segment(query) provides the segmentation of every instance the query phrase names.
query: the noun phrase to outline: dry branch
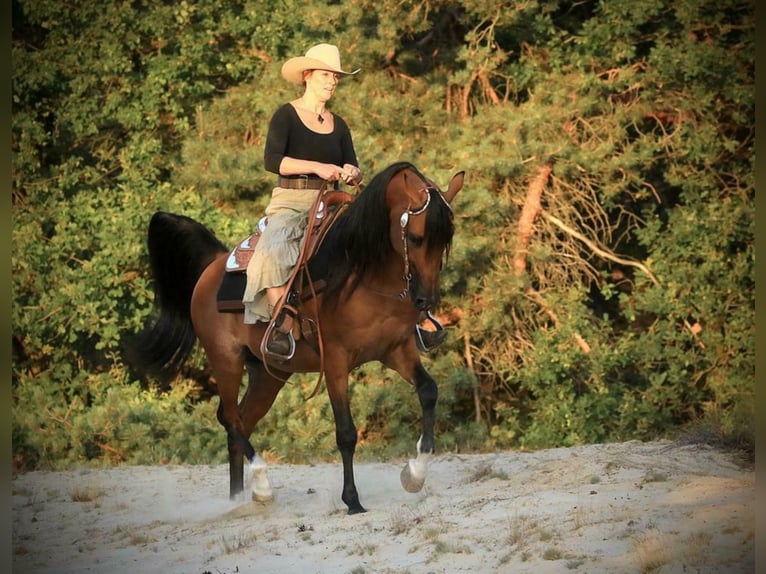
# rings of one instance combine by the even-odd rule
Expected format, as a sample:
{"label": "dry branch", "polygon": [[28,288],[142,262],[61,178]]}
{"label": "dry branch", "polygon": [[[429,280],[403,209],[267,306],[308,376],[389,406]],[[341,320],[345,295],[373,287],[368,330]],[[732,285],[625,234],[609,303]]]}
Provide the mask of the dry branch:
{"label": "dry branch", "polygon": [[512,264],[514,275],[518,277],[522,275],[526,269],[526,256],[529,251],[529,243],[533,230],[534,221],[541,210],[541,199],[543,190],[548,180],[552,168],[550,164],[546,164],[542,166],[538,175],[530,184],[528,188],[524,204],[518,225],[516,246],[515,253]]}
{"label": "dry branch", "polygon": [[462,97],[461,112],[461,120],[466,121],[469,115],[470,94],[472,87],[478,76],[478,72],[473,72],[467,84],[463,89]]}
{"label": "dry branch", "polygon": [[124,453],[120,450],[113,447],[107,444],[99,442],[94,443],[101,449],[107,453],[113,461],[120,462],[125,459]]}
{"label": "dry branch", "polygon": [[[533,229],[534,222],[537,216],[542,210],[542,194],[553,167],[549,164],[544,164],[537,176],[529,185],[521,215],[519,220],[515,253],[512,263],[514,273],[516,277],[522,276],[526,269],[526,257],[529,251],[529,244]],[[538,292],[530,286],[525,293],[538,304],[557,326],[559,323],[558,316]],[[584,353],[588,354],[591,349],[587,342],[576,332],[575,339],[578,345]]]}
{"label": "dry branch", "polygon": [[496,92],[493,88],[485,71],[481,69],[478,73],[478,79],[479,79],[486,97],[493,103],[491,104],[497,105],[501,102]]}
{"label": "dry branch", "polygon": [[543,216],[549,221],[566,233],[576,238],[587,245],[595,254],[603,258],[625,266],[630,266],[638,268],[648,276],[655,286],[659,286],[659,282],[653,274],[642,263],[622,258],[600,247],[576,230],[570,227],[554,216],[544,211]]}
{"label": "dry branch", "polygon": [[480,396],[479,398],[478,384],[477,379],[474,373],[474,365],[472,355],[469,335],[466,332],[463,337],[464,343],[464,354],[467,366],[471,374],[475,413],[475,419],[477,423],[481,423]]}

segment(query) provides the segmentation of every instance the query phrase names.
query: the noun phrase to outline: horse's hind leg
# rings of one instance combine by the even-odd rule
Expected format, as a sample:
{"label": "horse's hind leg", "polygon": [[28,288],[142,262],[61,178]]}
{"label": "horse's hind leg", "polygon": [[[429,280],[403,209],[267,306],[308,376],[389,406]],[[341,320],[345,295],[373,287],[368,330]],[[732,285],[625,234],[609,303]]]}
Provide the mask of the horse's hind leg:
{"label": "horse's hind leg", "polygon": [[415,371],[415,385],[422,410],[422,433],[417,444],[417,458],[409,461],[402,470],[400,477],[403,488],[409,492],[419,492],[422,488],[426,479],[428,462],[434,451],[434,437],[433,430],[435,422],[435,408],[438,396],[438,389],[436,383],[419,362]]}
{"label": "horse's hind leg", "polygon": [[243,471],[243,456],[252,462],[256,453],[248,439],[249,434],[245,430],[238,402],[244,364],[244,357],[238,355],[234,357],[229,356],[217,357],[208,351],[208,357],[217,382],[220,402],[217,412],[217,419],[227,432],[227,443],[229,459],[230,493],[230,499],[236,498],[244,490]]}
{"label": "horse's hind leg", "polygon": [[[229,465],[230,489],[230,498],[234,499],[243,492],[244,488],[243,471],[243,455],[251,461],[255,453],[254,449],[246,447],[250,444],[246,439],[243,432],[236,427],[242,425],[237,414],[235,419],[226,413],[231,411],[225,407],[225,403],[222,397],[217,412],[217,418],[220,423],[225,429],[227,433],[227,445]],[[219,389],[222,388],[219,381]]]}
{"label": "horse's hind leg", "polygon": [[[265,370],[264,364],[254,358],[246,363],[248,374],[248,386],[245,394],[240,404],[240,409],[245,437],[249,438],[255,426],[266,414],[272,406],[277,395],[290,375],[283,372],[284,378],[280,379]],[[252,499],[261,502],[267,502],[273,499],[271,487],[266,474],[266,463],[258,454],[254,452],[249,465],[252,476]],[[241,477],[243,471],[242,461],[240,457],[238,471]]]}

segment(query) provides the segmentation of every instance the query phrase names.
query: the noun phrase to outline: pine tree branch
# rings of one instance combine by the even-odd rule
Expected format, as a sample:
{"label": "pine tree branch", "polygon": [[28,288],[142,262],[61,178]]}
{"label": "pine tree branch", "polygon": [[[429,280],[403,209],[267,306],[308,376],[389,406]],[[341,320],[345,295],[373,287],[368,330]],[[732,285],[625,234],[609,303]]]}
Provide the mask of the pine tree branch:
{"label": "pine tree branch", "polygon": [[[540,293],[531,287],[527,289],[526,293],[528,297],[536,302],[545,312],[557,327],[559,324],[559,320],[557,315],[544,299]],[[590,346],[579,333],[575,333],[574,336],[576,342],[581,349],[585,354],[589,354],[591,350]]]}
{"label": "pine tree branch", "polygon": [[566,233],[585,243],[595,254],[603,258],[622,265],[638,268],[646,274],[655,286],[660,286],[659,282],[649,269],[640,262],[629,260],[622,258],[605,249],[602,249],[589,239],[577,231],[568,226],[563,222],[554,216],[542,210],[542,216]]}

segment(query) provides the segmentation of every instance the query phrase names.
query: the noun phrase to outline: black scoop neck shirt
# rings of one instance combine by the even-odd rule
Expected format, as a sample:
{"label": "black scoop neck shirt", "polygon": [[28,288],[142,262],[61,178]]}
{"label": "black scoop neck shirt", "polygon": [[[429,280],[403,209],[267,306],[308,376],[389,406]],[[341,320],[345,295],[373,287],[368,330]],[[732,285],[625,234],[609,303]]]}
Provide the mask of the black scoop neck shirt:
{"label": "black scoop neck shirt", "polygon": [[331,133],[325,134],[316,132],[308,128],[301,120],[297,111],[292,104],[286,103],[276,110],[270,121],[264,152],[264,163],[267,171],[279,174],[279,169],[282,159],[287,156],[292,158],[332,164],[342,166],[347,163],[359,167],[350,131],[345,121],[338,114],[333,114],[334,128]]}

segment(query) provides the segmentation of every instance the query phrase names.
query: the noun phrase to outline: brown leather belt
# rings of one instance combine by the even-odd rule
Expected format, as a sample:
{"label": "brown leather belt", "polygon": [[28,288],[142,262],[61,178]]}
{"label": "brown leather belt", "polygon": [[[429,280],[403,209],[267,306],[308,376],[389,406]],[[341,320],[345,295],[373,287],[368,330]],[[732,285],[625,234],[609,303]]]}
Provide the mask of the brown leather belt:
{"label": "brown leather belt", "polygon": [[305,176],[289,177],[278,176],[277,183],[279,187],[291,189],[321,189],[323,186],[327,189],[336,189],[335,183],[326,181],[318,177],[303,175]]}

